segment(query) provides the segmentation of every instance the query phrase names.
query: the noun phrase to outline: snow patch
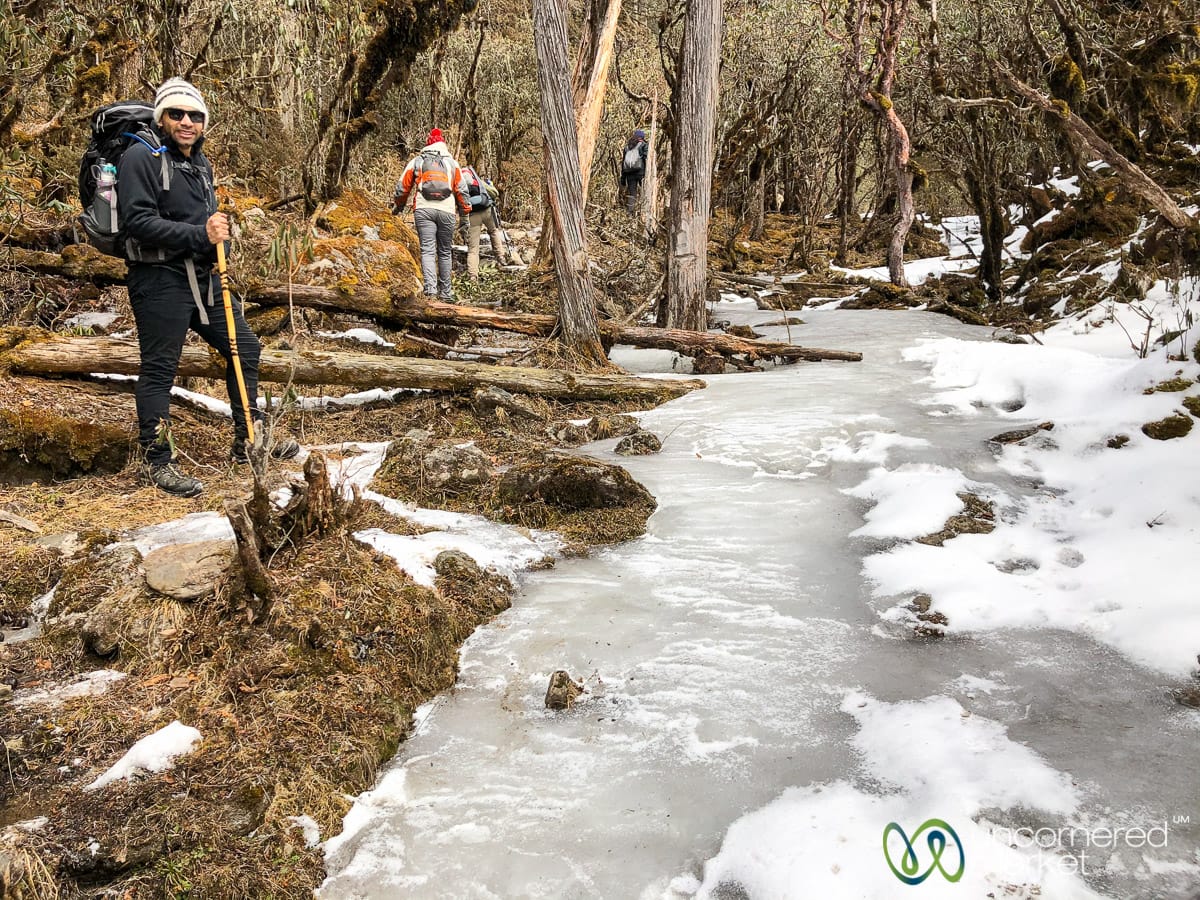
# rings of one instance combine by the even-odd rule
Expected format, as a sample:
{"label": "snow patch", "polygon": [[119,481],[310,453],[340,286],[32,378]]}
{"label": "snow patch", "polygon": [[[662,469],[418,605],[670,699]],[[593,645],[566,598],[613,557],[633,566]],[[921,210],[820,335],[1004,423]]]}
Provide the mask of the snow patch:
{"label": "snow patch", "polygon": [[176,758],[191,752],[202,739],[201,732],[176,720],[157,731],[137,741],[121,759],[102,775],[83,789],[88,792],[98,790],[120,779],[129,780],[142,773],[159,773],[172,768]]}

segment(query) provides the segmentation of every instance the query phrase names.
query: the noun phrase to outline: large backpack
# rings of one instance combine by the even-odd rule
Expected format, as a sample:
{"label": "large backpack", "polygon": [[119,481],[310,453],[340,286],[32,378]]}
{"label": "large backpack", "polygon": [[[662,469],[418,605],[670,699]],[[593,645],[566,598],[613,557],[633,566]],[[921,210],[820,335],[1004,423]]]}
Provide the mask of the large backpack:
{"label": "large backpack", "polygon": [[437,150],[423,150],[418,159],[418,164],[413,168],[417,179],[421,196],[430,201],[441,201],[451,196],[450,174],[446,158]]}
{"label": "large backpack", "polygon": [[644,142],[639,141],[632,147],[626,150],[623,157],[622,170],[623,174],[630,174],[639,173],[644,170],[644,162],[642,156],[642,147]]}
{"label": "large backpack", "polygon": [[[156,156],[164,153],[165,148],[153,130],[153,105],[139,101],[122,101],[96,109],[91,118],[91,137],[82,159],[78,182],[80,201],[83,210],[79,222],[89,242],[106,254],[125,258],[125,242],[120,239],[120,223],[117,211],[117,172],[121,156],[135,140],[146,144]],[[164,188],[169,188],[170,168],[164,161],[163,176]]]}
{"label": "large backpack", "polygon": [[473,210],[483,210],[488,208],[492,202],[483,180],[472,167],[468,166],[461,169],[466,184],[469,201]]}

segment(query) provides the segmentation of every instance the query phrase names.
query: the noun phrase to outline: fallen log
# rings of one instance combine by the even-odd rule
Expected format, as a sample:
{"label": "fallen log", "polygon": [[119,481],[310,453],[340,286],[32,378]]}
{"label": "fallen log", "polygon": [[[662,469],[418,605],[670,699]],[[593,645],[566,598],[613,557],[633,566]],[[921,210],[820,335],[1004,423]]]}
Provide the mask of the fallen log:
{"label": "fallen log", "polygon": [[[341,385],[360,388],[379,387],[401,387],[466,393],[480,386],[495,386],[511,392],[574,400],[620,400],[659,404],[706,386],[700,380],[660,379],[623,375],[569,373],[564,371],[423,358],[389,357],[351,352],[287,351],[264,348],[260,362],[259,380],[279,383]],[[77,375],[96,372],[133,375],[140,371],[137,340],[107,337],[69,337],[46,334],[21,342],[0,356],[0,365],[20,373],[44,375]],[[204,346],[187,346],[182,353],[178,373],[182,377],[224,378],[224,360]]]}
{"label": "fallen log", "polygon": [[127,271],[124,261],[101,253],[98,249],[85,244],[73,244],[64,248],[62,253],[31,250],[0,244],[0,265],[33,272],[91,281],[99,285],[125,283]]}
{"label": "fallen log", "polygon": [[[558,320],[554,315],[505,312],[496,310],[436,302],[423,302],[418,298],[394,295],[385,289],[371,285],[358,285],[350,292],[314,285],[286,285],[250,284],[242,292],[243,299],[264,306],[293,306],[367,315],[390,327],[405,328],[418,323],[484,328],[544,337],[554,334]],[[728,335],[631,326],[627,327],[613,321],[602,321],[599,328],[604,341],[642,347],[674,350],[688,356],[720,354],[724,356],[743,355],[752,360],[757,359],[861,361],[861,353],[795,346],[787,343],[743,339]],[[119,283],[124,280],[124,263],[88,246],[73,246],[58,254],[0,247],[0,263],[34,271],[92,280],[98,283]]]}
{"label": "fallen log", "polygon": [[[557,326],[557,317],[551,315],[506,312],[437,302],[424,302],[393,297],[389,292],[381,288],[358,286],[349,294],[331,288],[293,285],[291,291],[292,305],[369,315],[389,325],[402,328],[420,322],[493,329],[535,336],[550,336]],[[609,342],[648,348],[673,350],[685,355],[744,355],[751,359],[774,358],[811,361],[861,361],[861,353],[803,347],[781,342],[771,342],[740,338],[730,335],[623,325],[612,321],[603,321],[599,323],[602,337]],[[288,294],[285,286],[253,286],[245,293],[246,298],[262,305],[286,304]]]}

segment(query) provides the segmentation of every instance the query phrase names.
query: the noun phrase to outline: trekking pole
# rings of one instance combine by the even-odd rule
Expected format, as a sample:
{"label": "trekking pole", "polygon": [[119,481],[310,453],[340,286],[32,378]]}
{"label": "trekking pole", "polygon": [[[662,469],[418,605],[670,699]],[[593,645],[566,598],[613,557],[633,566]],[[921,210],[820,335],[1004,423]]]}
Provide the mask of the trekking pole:
{"label": "trekking pole", "polygon": [[218,276],[221,287],[224,311],[230,346],[231,361],[235,374],[242,406],[246,418],[247,436],[251,446],[255,443],[253,420],[240,361],[232,302],[227,282],[227,269],[224,245],[222,240],[216,244],[217,252]]}

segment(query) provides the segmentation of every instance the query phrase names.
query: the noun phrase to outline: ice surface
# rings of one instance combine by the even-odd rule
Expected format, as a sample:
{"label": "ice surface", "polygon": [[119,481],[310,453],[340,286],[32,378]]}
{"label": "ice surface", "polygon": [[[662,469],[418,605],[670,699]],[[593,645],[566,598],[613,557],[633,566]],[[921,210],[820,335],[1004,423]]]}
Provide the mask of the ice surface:
{"label": "ice surface", "polygon": [[[641,423],[664,439],[661,454],[620,460],[660,501],[644,537],[528,576],[512,608],[467,640],[457,687],[420,711],[417,731],[327,844],[326,898],[441,898],[896,897],[908,890],[887,869],[880,844],[888,820],[913,830],[926,818],[949,815],[966,845],[968,882],[922,885],[931,896],[1173,897],[1199,882],[1200,823],[1172,825],[1170,847],[1107,853],[1085,877],[1062,869],[1060,847],[1041,855],[996,839],[1005,828],[1161,823],[1200,807],[1194,771],[1200,719],[1169,703],[1161,677],[1137,647],[1188,619],[1192,596],[1169,572],[1187,558],[1177,543],[1139,563],[1164,532],[1179,538],[1200,523],[1193,492],[1180,477],[1162,528],[1135,521],[1157,502],[1160,478],[1136,473],[1186,462],[1138,437],[1124,469],[1086,469],[1079,460],[1115,460],[1121,452],[1096,450],[1111,416],[1133,423],[1175,401],[1142,395],[1164,366],[1075,347],[989,344],[989,332],[926,313],[816,310],[791,332],[799,344],[862,350],[863,363],[783,366],[758,374],[709,376],[707,389],[643,414]],[[899,536],[937,527],[962,504],[953,495],[965,485],[998,501],[994,535],[963,535],[941,548],[895,544]],[[895,610],[918,588],[952,605],[950,639],[914,642],[895,622]],[[1081,611],[1093,567],[1114,585],[1104,600],[1164,612],[1121,618],[1129,640],[1106,638]],[[986,438],[1052,417],[1058,450],[1009,447],[996,459]],[[562,667],[583,680],[588,691],[570,711],[550,713],[541,704],[549,675]],[[787,331],[746,299],[721,302],[717,314],[784,341]],[[615,348],[622,366],[670,374],[678,362],[671,354]],[[1075,528],[1071,493],[1048,489],[1059,478],[1078,491],[1100,478],[1082,514],[1097,543]],[[1122,570],[1157,573],[1153,591],[1119,579]],[[613,460],[609,441],[586,449]],[[979,597],[954,589],[975,582]]]}

